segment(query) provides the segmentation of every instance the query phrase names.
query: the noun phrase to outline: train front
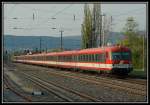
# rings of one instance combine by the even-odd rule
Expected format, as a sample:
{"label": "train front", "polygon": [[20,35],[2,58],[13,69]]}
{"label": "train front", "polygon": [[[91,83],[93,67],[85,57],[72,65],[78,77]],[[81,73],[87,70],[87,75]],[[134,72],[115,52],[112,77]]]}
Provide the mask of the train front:
{"label": "train front", "polygon": [[132,65],[131,50],[128,48],[119,46],[119,47],[112,49],[111,54],[112,69],[112,73],[118,74],[120,75],[123,74],[121,75],[126,75],[132,71],[133,69]]}

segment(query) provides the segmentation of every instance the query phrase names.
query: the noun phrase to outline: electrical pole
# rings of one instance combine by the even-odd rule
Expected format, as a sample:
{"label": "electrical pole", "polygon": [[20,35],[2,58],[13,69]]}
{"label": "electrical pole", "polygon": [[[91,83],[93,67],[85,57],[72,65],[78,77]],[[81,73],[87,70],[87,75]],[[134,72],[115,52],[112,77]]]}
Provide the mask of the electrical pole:
{"label": "electrical pole", "polygon": [[102,30],[103,34],[102,32],[103,39],[102,44],[103,42],[102,46],[105,46],[105,36],[106,32],[105,34],[106,24],[106,16],[105,18],[106,15],[104,13],[103,17],[104,15],[103,24],[103,32]]}
{"label": "electrical pole", "polygon": [[60,44],[61,48],[61,52],[63,48],[62,47],[62,35],[64,31],[62,30],[60,30],[61,34],[61,39],[60,37],[61,41],[61,46]]}
{"label": "electrical pole", "polygon": [[100,42],[99,45],[101,48],[102,44],[102,20],[103,22],[102,16],[106,16],[104,14],[102,15],[101,13],[100,18],[100,34],[99,32],[100,38],[99,36],[100,40],[99,38]]}
{"label": "electrical pole", "polygon": [[34,12],[33,14],[33,22],[35,18],[34,16]]}

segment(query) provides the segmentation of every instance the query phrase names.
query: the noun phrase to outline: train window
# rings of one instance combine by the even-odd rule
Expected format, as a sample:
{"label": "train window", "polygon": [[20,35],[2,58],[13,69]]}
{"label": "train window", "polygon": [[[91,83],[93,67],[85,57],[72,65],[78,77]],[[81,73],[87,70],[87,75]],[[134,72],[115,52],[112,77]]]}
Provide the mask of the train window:
{"label": "train window", "polygon": [[77,56],[75,54],[74,59],[75,63],[77,60]]}
{"label": "train window", "polygon": [[66,59],[65,61],[67,62],[68,61],[68,57],[66,56],[65,60]]}
{"label": "train window", "polygon": [[66,62],[68,62],[68,56],[66,56]]}
{"label": "train window", "polygon": [[73,61],[75,61],[75,56],[73,56]]}
{"label": "train window", "polygon": [[64,56],[64,60],[66,63],[66,56]]}
{"label": "train window", "polygon": [[68,56],[68,63],[70,60],[70,56]]}
{"label": "train window", "polygon": [[62,61],[62,57],[60,55],[60,61]]}
{"label": "train window", "polygon": [[63,63],[64,59],[64,56],[61,56],[61,60]]}
{"label": "train window", "polygon": [[92,62],[92,54],[90,54],[90,62]]}
{"label": "train window", "polygon": [[38,60],[39,62],[40,58],[38,55]]}
{"label": "train window", "polygon": [[78,55],[78,61],[80,61],[80,55]]}
{"label": "train window", "polygon": [[91,63],[93,60],[93,55],[91,53],[90,57],[91,55]]}
{"label": "train window", "polygon": [[47,60],[49,61],[50,60],[50,56],[47,56]]}
{"label": "train window", "polygon": [[89,53],[88,58],[89,63],[91,61],[91,57]]}
{"label": "train window", "polygon": [[40,60],[42,61],[42,56],[40,56]]}
{"label": "train window", "polygon": [[83,61],[85,61],[85,55],[83,55]]}
{"label": "train window", "polygon": [[69,56],[67,56],[67,62],[69,62]]}
{"label": "train window", "polygon": [[85,61],[87,62],[88,61],[87,56],[86,54],[85,56]]}
{"label": "train window", "polygon": [[79,60],[79,56],[77,54],[76,59],[77,63]]}
{"label": "train window", "polygon": [[93,53],[92,56],[92,62],[94,62],[95,58]]}
{"label": "train window", "polygon": [[91,62],[93,62],[93,54],[91,54]]}
{"label": "train window", "polygon": [[68,61],[69,63],[71,59],[69,55],[68,57]]}
{"label": "train window", "polygon": [[89,60],[88,58],[89,58],[87,53],[86,55],[86,62],[90,61]]}
{"label": "train window", "polygon": [[83,55],[81,55],[81,61],[83,61]]}
{"label": "train window", "polygon": [[88,62],[90,62],[90,55],[88,53]]}
{"label": "train window", "polygon": [[66,56],[66,62],[68,62],[68,56]]}
{"label": "train window", "polygon": [[83,60],[85,63],[85,55],[83,55]]}
{"label": "train window", "polygon": [[84,60],[84,55],[82,55],[82,60],[84,63],[85,58]]}
{"label": "train window", "polygon": [[91,62],[93,62],[93,58],[94,60],[93,55],[93,54],[91,54]]}
{"label": "train window", "polygon": [[72,56],[72,61],[74,61],[74,56]]}
{"label": "train window", "polygon": [[95,54],[96,60],[96,62],[99,62],[99,54]]}
{"label": "train window", "polygon": [[70,60],[72,63],[73,58],[72,54],[70,57],[72,59]]}

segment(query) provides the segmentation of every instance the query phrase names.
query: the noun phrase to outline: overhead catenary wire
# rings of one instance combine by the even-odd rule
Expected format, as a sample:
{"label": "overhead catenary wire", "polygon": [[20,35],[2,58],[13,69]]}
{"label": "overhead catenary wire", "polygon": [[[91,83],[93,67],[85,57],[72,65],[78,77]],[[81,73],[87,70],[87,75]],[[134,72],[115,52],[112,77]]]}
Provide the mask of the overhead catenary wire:
{"label": "overhead catenary wire", "polygon": [[[53,17],[61,13],[68,8],[74,4],[70,4],[70,5],[64,8],[60,11],[59,11],[50,17]],[[49,20],[50,19],[45,19],[47,20],[44,20],[41,22],[35,25],[38,27],[40,24],[43,24]],[[35,26],[35,28],[36,28],[36,27]],[[32,30],[32,29],[31,28],[31,30]]]}
{"label": "overhead catenary wire", "polygon": [[[70,7],[72,4],[64,8],[60,11],[57,12],[53,15],[51,16],[56,16],[61,13],[66,9]],[[38,28],[39,26],[38,24],[34,24],[38,27],[32,27],[31,29],[27,28],[24,28],[24,30],[28,29],[26,30],[39,29],[41,28]],[[129,11],[127,12],[115,15],[112,16],[118,16],[115,18],[119,18],[117,17],[122,16],[126,14],[129,14]],[[51,18],[47,18],[47,19],[40,22],[39,24],[41,23],[43,26],[44,22],[45,22]],[[138,8],[138,9],[130,11],[132,14],[132,11],[136,11],[144,8]],[[40,29],[45,29],[47,27],[43,28]],[[67,29],[70,30],[74,30],[72,29]],[[134,13],[135,15],[135,12]],[[77,21],[77,18],[76,19]],[[43,23],[42,24],[42,22],[43,22]],[[48,26],[48,28],[49,28],[49,27]]]}

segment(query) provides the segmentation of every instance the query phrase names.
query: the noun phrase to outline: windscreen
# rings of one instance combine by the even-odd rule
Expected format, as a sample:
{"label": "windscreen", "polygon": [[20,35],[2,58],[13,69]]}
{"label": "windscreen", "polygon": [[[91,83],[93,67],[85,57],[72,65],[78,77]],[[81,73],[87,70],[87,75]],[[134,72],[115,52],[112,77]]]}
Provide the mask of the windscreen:
{"label": "windscreen", "polygon": [[130,60],[131,59],[130,52],[112,52],[112,59],[115,60]]}

